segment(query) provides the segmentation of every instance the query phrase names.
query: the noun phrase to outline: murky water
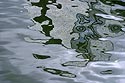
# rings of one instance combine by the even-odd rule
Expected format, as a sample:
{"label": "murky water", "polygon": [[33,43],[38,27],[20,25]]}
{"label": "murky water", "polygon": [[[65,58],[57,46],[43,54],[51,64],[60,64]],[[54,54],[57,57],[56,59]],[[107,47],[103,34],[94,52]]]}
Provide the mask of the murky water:
{"label": "murky water", "polygon": [[125,44],[124,46],[125,40],[125,0],[26,0],[1,0],[0,3],[0,83],[61,83],[124,83],[125,79]]}

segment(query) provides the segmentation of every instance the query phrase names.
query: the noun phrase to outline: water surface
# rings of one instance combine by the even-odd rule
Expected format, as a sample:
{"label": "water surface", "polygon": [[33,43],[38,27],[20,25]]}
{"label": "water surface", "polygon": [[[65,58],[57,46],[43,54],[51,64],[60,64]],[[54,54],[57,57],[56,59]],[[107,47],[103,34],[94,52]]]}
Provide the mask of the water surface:
{"label": "water surface", "polygon": [[124,59],[125,51],[125,45],[123,44],[125,41],[125,19],[124,15],[125,9],[124,0],[115,0],[117,1],[111,0],[27,0],[29,1],[24,0],[20,1],[21,0],[7,0],[5,1],[0,1],[0,62],[0,83],[56,83],[94,83],[92,82],[99,83],[124,83],[125,79],[125,73],[124,69],[125,69],[124,65],[125,63]]}

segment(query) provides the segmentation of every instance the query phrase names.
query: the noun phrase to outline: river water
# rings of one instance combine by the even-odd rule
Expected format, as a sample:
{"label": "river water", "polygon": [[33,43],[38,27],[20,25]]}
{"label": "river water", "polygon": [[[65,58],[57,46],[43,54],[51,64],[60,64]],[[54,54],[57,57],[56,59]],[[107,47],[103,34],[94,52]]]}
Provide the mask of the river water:
{"label": "river water", "polygon": [[124,83],[125,81],[125,20],[125,0],[1,0],[0,3],[0,83]]}

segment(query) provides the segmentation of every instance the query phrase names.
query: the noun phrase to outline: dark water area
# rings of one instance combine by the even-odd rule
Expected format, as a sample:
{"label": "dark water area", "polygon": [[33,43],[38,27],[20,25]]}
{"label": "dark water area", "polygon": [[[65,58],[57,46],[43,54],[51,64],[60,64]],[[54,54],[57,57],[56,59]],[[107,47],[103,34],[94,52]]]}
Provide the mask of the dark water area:
{"label": "dark water area", "polygon": [[125,81],[125,44],[124,46],[125,40],[125,0],[2,0],[0,3],[0,83],[124,83]]}

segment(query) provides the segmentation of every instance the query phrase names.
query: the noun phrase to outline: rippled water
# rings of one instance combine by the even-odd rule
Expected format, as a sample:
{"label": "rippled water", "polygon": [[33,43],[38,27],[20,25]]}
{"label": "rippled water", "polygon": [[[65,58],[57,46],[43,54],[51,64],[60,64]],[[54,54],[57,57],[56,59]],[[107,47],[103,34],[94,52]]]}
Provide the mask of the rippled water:
{"label": "rippled water", "polygon": [[61,83],[124,83],[125,79],[125,44],[124,46],[125,40],[125,0],[26,0],[1,0],[0,3],[0,83]]}

